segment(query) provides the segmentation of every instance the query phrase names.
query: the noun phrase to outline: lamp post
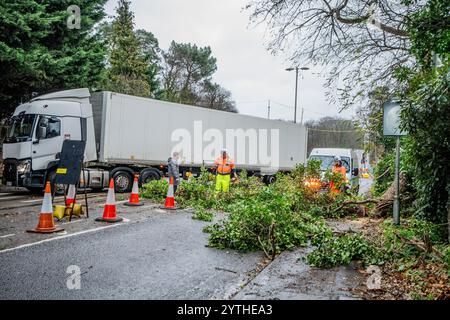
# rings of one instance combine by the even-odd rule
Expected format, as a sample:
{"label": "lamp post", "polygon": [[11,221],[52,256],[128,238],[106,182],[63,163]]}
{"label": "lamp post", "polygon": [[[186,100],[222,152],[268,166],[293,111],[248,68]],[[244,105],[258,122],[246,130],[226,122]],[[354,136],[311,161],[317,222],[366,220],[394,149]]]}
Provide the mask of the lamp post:
{"label": "lamp post", "polygon": [[[297,105],[298,86],[298,80],[299,70],[301,70],[305,71],[310,69],[307,67],[301,67],[299,68],[298,66],[294,68],[293,67],[287,68],[286,71],[296,71],[295,91],[295,95],[294,114],[294,123],[296,123]],[[303,121],[303,114],[304,110],[302,107],[301,125]]]}

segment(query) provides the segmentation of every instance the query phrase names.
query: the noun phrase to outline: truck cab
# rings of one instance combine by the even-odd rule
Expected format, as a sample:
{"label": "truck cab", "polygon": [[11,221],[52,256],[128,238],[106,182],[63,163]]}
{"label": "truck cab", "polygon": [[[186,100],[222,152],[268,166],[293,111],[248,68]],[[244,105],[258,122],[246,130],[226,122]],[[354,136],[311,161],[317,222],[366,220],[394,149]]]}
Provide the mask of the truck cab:
{"label": "truck cab", "polygon": [[356,153],[353,149],[333,148],[313,148],[308,159],[309,160],[321,160],[321,171],[324,172],[329,169],[331,169],[334,163],[334,157],[340,157],[345,168],[348,181],[350,180],[351,188],[357,192],[359,189],[360,180],[359,179],[359,161]]}
{"label": "truck cab", "polygon": [[3,176],[4,184],[10,186],[26,187],[30,190],[42,190],[46,181],[54,176],[63,142],[65,139],[80,140],[86,140],[85,161],[96,161],[95,139],[92,114],[92,108],[89,101],[90,94],[88,89],[75,89],[48,94],[38,97],[17,107],[9,121],[7,134],[3,146],[3,155],[4,161]]}

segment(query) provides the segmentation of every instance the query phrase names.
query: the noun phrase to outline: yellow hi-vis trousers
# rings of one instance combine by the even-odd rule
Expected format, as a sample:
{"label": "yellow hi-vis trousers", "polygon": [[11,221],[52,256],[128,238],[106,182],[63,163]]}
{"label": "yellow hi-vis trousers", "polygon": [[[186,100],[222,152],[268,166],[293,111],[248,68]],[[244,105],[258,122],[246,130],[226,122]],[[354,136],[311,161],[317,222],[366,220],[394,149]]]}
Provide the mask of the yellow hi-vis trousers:
{"label": "yellow hi-vis trousers", "polygon": [[217,174],[216,179],[215,191],[217,192],[224,191],[222,192],[227,192],[229,191],[230,179],[230,174],[225,175]]}

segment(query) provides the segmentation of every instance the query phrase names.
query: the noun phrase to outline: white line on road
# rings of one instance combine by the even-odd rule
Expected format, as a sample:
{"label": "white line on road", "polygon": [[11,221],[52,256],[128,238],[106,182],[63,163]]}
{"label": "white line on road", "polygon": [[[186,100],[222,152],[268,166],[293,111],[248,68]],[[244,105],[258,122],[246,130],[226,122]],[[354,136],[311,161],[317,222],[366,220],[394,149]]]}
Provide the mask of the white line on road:
{"label": "white line on road", "polygon": [[[115,203],[116,205],[125,203],[129,201],[130,200],[124,200],[122,201],[116,201]],[[106,205],[104,204],[100,204],[99,207],[103,207]]]}
{"label": "white line on road", "polygon": [[80,222],[85,220],[73,220],[75,221],[71,221],[60,223],[63,225],[64,225]]}
{"label": "white line on road", "polygon": [[6,196],[13,194],[14,193],[9,192],[7,193],[0,193],[0,198]]}
{"label": "white line on road", "polygon": [[25,197],[23,196],[7,196],[3,197],[0,197],[0,201],[10,200],[17,199],[22,199]]}
{"label": "white line on road", "polygon": [[[43,201],[43,198],[40,199],[26,200],[21,201],[21,202],[26,203],[41,202]],[[63,197],[59,197],[54,199],[53,198],[53,202],[62,201],[65,199]]]}
{"label": "white line on road", "polygon": [[0,238],[4,238],[13,236],[16,234],[9,234],[1,236],[0,237]]}
{"label": "white line on road", "polygon": [[44,243],[60,239],[72,237],[78,235],[85,234],[101,230],[115,227],[127,224],[130,220],[124,218],[122,223],[113,224],[101,227],[85,230],[69,234],[65,234],[51,238],[46,239],[32,243],[29,243],[25,244],[15,247],[2,250],[0,250],[0,254],[3,253],[16,250],[19,249],[29,247],[43,243]]}

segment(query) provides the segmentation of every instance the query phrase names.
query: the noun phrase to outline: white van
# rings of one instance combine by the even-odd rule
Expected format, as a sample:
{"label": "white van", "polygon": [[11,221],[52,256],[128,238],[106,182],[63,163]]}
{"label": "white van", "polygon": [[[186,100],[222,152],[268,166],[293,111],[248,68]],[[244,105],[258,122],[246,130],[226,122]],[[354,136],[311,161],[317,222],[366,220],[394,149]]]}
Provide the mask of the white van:
{"label": "white van", "polygon": [[314,148],[311,152],[309,156],[308,160],[312,160],[312,159],[321,161],[321,171],[324,172],[328,169],[331,169],[334,163],[334,157],[340,157],[345,168],[346,168],[347,178],[351,183],[351,187],[355,192],[359,192],[359,161],[357,155],[355,151],[351,149],[337,148]]}

